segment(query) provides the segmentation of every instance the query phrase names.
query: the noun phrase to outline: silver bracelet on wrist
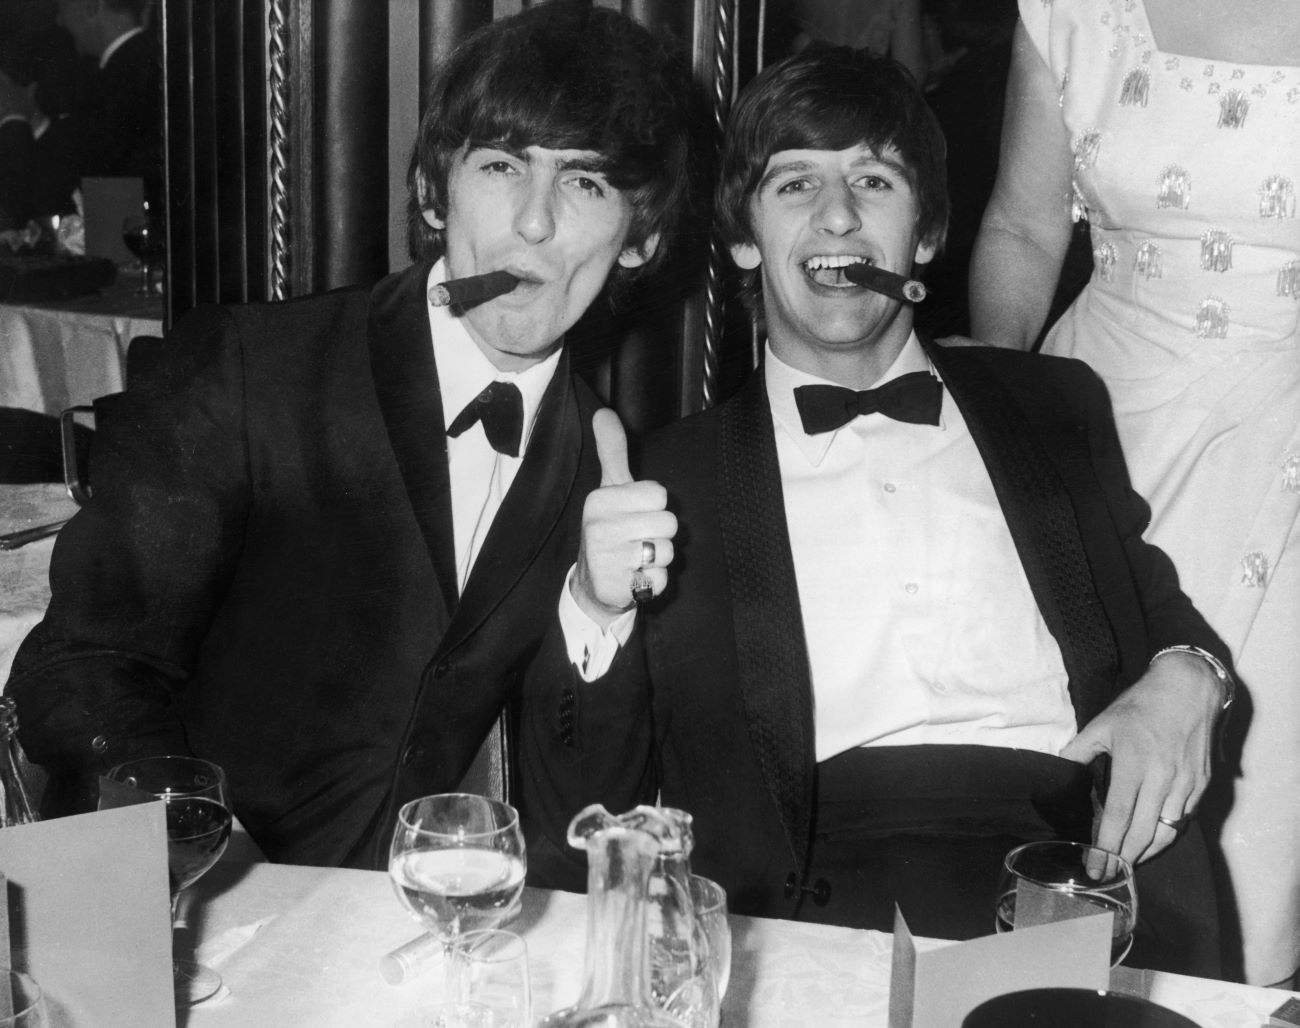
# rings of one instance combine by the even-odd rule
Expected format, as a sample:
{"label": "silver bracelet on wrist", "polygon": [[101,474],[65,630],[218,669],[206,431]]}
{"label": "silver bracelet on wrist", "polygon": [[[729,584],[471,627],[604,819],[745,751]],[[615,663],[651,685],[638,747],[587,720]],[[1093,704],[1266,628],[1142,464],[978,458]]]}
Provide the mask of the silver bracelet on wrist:
{"label": "silver bracelet on wrist", "polygon": [[1198,657],[1209,664],[1216,676],[1224,687],[1224,699],[1220,710],[1226,711],[1231,705],[1235,697],[1235,681],[1222,662],[1212,654],[1199,647],[1188,645],[1174,645],[1162,649],[1153,656],[1149,664],[1169,653],[1185,653]]}

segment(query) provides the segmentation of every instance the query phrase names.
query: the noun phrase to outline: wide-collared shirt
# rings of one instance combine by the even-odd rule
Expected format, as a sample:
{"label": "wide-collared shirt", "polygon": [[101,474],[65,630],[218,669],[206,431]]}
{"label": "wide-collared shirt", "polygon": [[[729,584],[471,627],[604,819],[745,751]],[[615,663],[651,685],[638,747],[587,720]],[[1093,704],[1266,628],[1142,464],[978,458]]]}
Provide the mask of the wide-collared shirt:
{"label": "wide-collared shirt", "polygon": [[[837,431],[810,436],[803,429],[792,391],[802,384],[833,384],[785,365],[767,348],[766,380],[813,686],[817,760],[823,760],[856,746],[966,743],[1016,747],[1057,754],[1077,731],[1062,656],[1038,609],[981,456],[951,395],[945,389],[939,426],[906,424],[877,413],[858,417]],[[914,334],[877,385],[912,371],[935,372]]]}
{"label": "wide-collared shirt", "polygon": [[[498,454],[488,441],[480,421],[455,438],[447,437],[447,444],[458,590],[463,593],[468,577],[498,510],[523,461],[541,401],[559,362],[560,350],[521,372],[500,371],[491,363],[471,337],[463,321],[447,307],[427,306],[444,417],[444,430],[491,381],[512,382],[521,392],[523,417],[519,457]],[[429,287],[446,279],[445,261],[439,260],[430,272]]]}

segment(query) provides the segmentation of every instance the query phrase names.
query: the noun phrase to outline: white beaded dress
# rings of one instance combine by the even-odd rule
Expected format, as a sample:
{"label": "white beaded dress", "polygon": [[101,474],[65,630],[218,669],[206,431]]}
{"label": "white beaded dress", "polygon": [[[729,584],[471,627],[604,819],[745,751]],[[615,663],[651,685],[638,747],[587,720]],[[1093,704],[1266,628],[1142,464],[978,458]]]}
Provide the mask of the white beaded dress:
{"label": "white beaded dress", "polygon": [[1095,265],[1091,281],[1047,339],[1043,351],[1086,359],[1108,385],[1133,482],[1154,509],[1149,538],[1173,557],[1186,591],[1230,648],[1253,710],[1222,840],[1242,925],[1247,979],[1261,985],[1288,976],[1300,962],[1300,543],[1300,235],[1296,191],[1300,178],[1300,67],[1245,65],[1165,53],[1154,38],[1141,0],[1020,0],[1020,17],[1061,90],[1061,109],[1074,153],[1074,214],[1089,220]]}

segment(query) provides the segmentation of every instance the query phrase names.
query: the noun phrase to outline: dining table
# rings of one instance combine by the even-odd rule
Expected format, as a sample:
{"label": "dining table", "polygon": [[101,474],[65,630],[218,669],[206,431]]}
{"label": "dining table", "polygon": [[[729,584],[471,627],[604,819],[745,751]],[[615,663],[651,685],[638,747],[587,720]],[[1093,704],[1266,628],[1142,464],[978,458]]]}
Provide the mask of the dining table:
{"label": "dining table", "polygon": [[[389,984],[381,972],[381,957],[423,933],[400,903],[386,872],[223,860],[191,888],[177,944],[193,946],[200,960],[219,971],[225,984],[214,997],[177,1014],[179,1028],[247,1028],[251,1026],[425,1026],[440,1003],[442,980],[438,958],[420,975],[397,985]],[[730,915],[733,949],[730,984],[722,1005],[722,1028],[886,1028],[888,1018],[892,937],[887,933],[781,920]],[[535,1019],[574,1002],[580,989],[585,943],[586,897],[572,893],[525,888],[521,912],[507,927],[521,935],[527,944]],[[1145,997],[1180,1012],[1205,1028],[1260,1028],[1289,992],[1121,967],[1112,972],[1111,989]],[[918,949],[947,945],[939,940],[918,940]]]}
{"label": "dining table", "polygon": [[45,301],[0,303],[0,407],[18,408],[56,415],[69,406],[88,404],[100,396],[120,391],[124,387],[127,346],[137,336],[161,336],[163,331],[163,299],[155,294],[137,294],[138,274],[124,269],[107,289],[89,295]]}

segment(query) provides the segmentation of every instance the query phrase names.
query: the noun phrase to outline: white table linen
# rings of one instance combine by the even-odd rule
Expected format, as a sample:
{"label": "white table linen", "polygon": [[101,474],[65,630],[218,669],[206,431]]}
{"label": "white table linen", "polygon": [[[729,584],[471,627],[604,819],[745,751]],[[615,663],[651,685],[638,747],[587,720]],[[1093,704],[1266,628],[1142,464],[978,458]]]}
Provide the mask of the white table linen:
{"label": "white table linen", "polygon": [[162,335],[161,303],[155,298],[132,296],[135,275],[128,273],[105,294],[47,303],[0,304],[0,406],[57,414],[69,405],[86,404],[99,397],[123,389],[127,346],[138,335]]}
{"label": "white table linen", "polygon": [[[442,990],[439,967],[401,986],[388,985],[381,976],[379,958],[422,932],[398,902],[386,873],[224,861],[192,887],[197,903],[190,916],[200,944],[200,954],[223,974],[228,991],[188,1012],[186,1028],[244,1028],[249,1025],[297,1026],[418,1025],[433,1010]],[[803,1025],[884,1028],[887,1022],[891,937],[879,932],[732,916],[734,944],[731,983],[722,1009],[727,1028],[792,1028]],[[533,983],[535,1017],[573,1001],[579,987],[585,932],[585,896],[526,889],[522,916],[511,925],[527,941]],[[1112,987],[1142,994],[1188,1015],[1206,1028],[1257,1028],[1288,993],[1165,974],[1119,970],[1113,974]]]}

